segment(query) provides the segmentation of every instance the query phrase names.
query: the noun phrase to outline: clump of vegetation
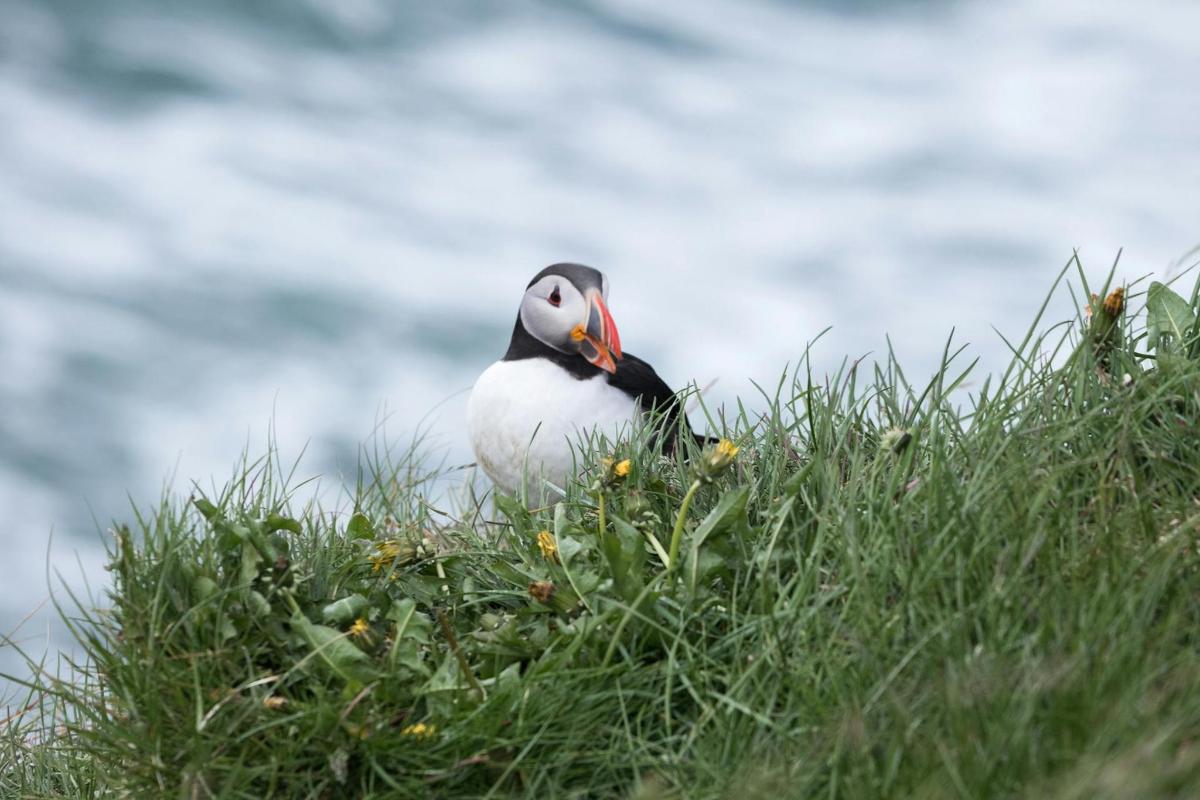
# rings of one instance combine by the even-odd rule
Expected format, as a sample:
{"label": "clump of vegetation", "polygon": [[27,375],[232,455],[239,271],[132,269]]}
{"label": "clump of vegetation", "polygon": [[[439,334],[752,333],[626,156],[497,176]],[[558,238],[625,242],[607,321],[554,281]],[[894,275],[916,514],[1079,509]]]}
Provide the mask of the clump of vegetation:
{"label": "clump of vegetation", "polygon": [[1077,320],[1015,344],[1010,368],[973,386],[950,346],[934,379],[914,387],[892,357],[870,370],[854,363],[819,381],[804,362],[756,414],[739,407],[720,444],[665,456],[648,430],[614,447],[593,441],[580,457],[593,466],[554,506],[534,509],[511,497],[440,511],[426,495],[435,476],[415,457],[375,457],[346,514],[296,504],[271,460],[249,465],[223,493],[170,501],[116,530],[107,599],[67,613],[87,655],[69,676],[41,675],[29,684],[30,700],[0,727],[0,794],[27,797],[905,797],[1182,797],[1200,794],[1200,338],[1196,301],[1153,283],[1143,318],[1126,307],[1139,293],[1107,287],[1085,303]]}

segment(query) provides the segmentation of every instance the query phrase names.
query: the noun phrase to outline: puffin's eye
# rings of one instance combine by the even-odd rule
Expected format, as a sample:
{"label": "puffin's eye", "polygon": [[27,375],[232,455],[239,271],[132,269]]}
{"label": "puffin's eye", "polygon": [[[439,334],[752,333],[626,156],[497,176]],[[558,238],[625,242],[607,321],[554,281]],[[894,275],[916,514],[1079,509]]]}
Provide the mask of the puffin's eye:
{"label": "puffin's eye", "polygon": [[556,307],[560,306],[561,302],[561,294],[558,286],[555,286],[547,301],[552,305]]}

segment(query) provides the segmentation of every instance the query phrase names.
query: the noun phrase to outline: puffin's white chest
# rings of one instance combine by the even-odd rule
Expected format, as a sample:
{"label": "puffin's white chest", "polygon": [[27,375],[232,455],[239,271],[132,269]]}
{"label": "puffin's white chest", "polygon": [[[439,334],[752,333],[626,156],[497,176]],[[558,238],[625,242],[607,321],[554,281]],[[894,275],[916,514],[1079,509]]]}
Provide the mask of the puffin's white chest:
{"label": "puffin's white chest", "polygon": [[609,385],[604,374],[580,381],[547,359],[531,358],[496,362],[483,373],[475,384],[468,403],[468,425],[471,442],[480,466],[499,487],[508,492],[517,492],[524,476],[529,475],[531,496],[540,485],[539,476],[561,486],[576,473],[573,445],[584,435],[592,431],[614,438],[626,428],[638,412],[637,402],[626,393]]}

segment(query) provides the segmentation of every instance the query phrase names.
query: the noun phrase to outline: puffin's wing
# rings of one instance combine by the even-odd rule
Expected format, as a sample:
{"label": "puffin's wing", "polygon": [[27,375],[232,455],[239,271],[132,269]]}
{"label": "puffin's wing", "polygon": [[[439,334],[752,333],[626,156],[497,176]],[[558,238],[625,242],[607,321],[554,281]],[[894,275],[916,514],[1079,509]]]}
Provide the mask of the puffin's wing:
{"label": "puffin's wing", "polygon": [[648,412],[653,410],[660,414],[668,449],[673,449],[681,415],[683,430],[694,437],[698,444],[703,445],[708,442],[708,437],[691,434],[691,428],[686,416],[682,412],[679,398],[648,363],[626,351],[617,363],[616,373],[609,376],[608,381],[610,385],[623,391],[636,399],[643,410]]}

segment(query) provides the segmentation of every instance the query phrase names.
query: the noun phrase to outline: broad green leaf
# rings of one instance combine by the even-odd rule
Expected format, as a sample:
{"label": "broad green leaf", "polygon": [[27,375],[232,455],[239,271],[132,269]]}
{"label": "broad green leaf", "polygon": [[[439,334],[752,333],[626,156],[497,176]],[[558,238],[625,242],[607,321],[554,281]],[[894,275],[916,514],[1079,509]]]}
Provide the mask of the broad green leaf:
{"label": "broad green leaf", "polygon": [[211,521],[219,515],[219,509],[213,503],[202,497],[192,499],[192,503],[208,521]]}
{"label": "broad green leaf", "polygon": [[252,590],[246,594],[246,605],[248,610],[260,619],[269,616],[271,611],[270,604],[262,594],[257,591]]}
{"label": "broad green leaf", "polygon": [[226,614],[221,614],[217,626],[218,628],[220,641],[224,642],[237,637],[237,630],[230,617]]}
{"label": "broad green leaf", "polygon": [[281,530],[285,530],[297,534],[302,533],[301,523],[294,519],[275,513],[270,514],[265,522],[265,526],[268,533],[272,533]]}
{"label": "broad green leaf", "polygon": [[218,586],[216,582],[207,576],[198,576],[193,583],[193,590],[197,598],[201,601],[206,600],[218,591]]}
{"label": "broad green leaf", "polygon": [[447,651],[436,669],[418,693],[434,717],[451,718],[457,713],[461,713],[461,701],[468,701],[472,693],[468,692],[469,687],[462,675],[458,661],[452,652]]}
{"label": "broad green leaf", "polygon": [[365,653],[348,640],[345,634],[333,628],[312,623],[302,612],[296,611],[290,619],[291,626],[313,651],[315,660],[323,664],[339,677],[346,681],[366,682],[377,675]]}
{"label": "broad green leaf", "polygon": [[260,565],[263,559],[258,550],[251,541],[246,540],[242,542],[239,576],[241,584],[250,584],[258,577]]}
{"label": "broad green leaf", "polygon": [[558,554],[561,561],[565,566],[570,566],[571,559],[584,549],[584,545],[578,540],[572,536],[568,535],[559,535],[557,537]]}
{"label": "broad green leaf", "polygon": [[611,519],[613,533],[606,534],[604,544],[605,551],[613,568],[614,584],[620,594],[628,600],[632,600],[641,590],[645,583],[644,578],[645,546],[643,537],[631,524],[617,517]]}
{"label": "broad green leaf", "polygon": [[1153,282],[1149,288],[1147,306],[1147,345],[1157,351],[1161,350],[1169,352],[1187,341],[1189,333],[1193,332],[1196,320],[1194,311],[1184,299],[1160,282]]}
{"label": "broad green leaf", "polygon": [[810,459],[799,471],[786,480],[781,488],[784,495],[789,497],[793,497],[799,494],[813,470],[817,462],[816,459]]}
{"label": "broad green leaf", "polygon": [[706,539],[715,534],[721,533],[740,523],[745,519],[746,509],[749,497],[749,487],[743,487],[727,492],[721,499],[718,504],[706,517],[692,535],[692,548],[695,550],[700,548]]}
{"label": "broad green leaf", "polygon": [[425,676],[429,675],[429,669],[423,658],[423,649],[431,640],[432,623],[426,615],[418,611],[416,603],[412,598],[404,598],[395,601],[385,617],[395,623],[394,639],[388,658],[390,666],[394,669],[398,665],[406,667],[413,671]]}
{"label": "broad green leaf", "polygon": [[566,505],[561,502],[555,505],[554,524],[554,533],[558,548],[559,559],[563,565],[569,567],[572,558],[581,551],[590,547],[592,539],[586,543],[575,537],[573,533],[578,531],[577,527],[572,525],[566,513]]}
{"label": "broad green leaf", "polygon": [[368,602],[366,598],[360,594],[353,594],[326,605],[322,610],[322,617],[325,622],[339,625],[348,623],[360,616],[363,611],[367,608]]}
{"label": "broad green leaf", "polygon": [[689,577],[689,589],[694,592],[700,579],[710,573],[714,563],[712,558],[701,558],[701,547],[710,537],[720,534],[736,526],[745,526],[747,504],[749,497],[749,487],[741,487],[726,493],[715,507],[701,523],[692,536]]}
{"label": "broad green leaf", "polygon": [[501,493],[497,493],[492,496],[497,509],[507,517],[517,533],[522,535],[527,534],[533,529],[532,518],[529,512],[521,502],[515,498]]}
{"label": "broad green leaf", "polygon": [[364,514],[360,512],[356,512],[351,518],[347,526],[346,531],[348,537],[354,539],[371,539],[375,538],[375,530],[369,518]]}

